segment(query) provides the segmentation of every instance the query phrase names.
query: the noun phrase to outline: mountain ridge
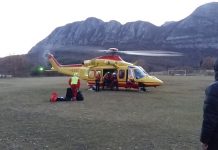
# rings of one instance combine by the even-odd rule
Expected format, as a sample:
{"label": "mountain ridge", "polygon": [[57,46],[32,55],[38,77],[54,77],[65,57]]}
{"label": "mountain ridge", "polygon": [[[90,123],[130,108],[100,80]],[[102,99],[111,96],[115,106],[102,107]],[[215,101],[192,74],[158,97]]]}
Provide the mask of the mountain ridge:
{"label": "mountain ridge", "polygon": [[[69,23],[64,26],[58,27],[53,31],[44,39],[35,45],[28,53],[29,58],[37,63],[46,64],[45,54],[50,52],[57,56],[62,63],[72,63],[77,61],[80,62],[84,60],[84,56],[75,56],[76,52],[84,50],[84,53],[91,58],[100,54],[95,54],[94,50],[99,48],[102,49],[106,49],[112,47],[116,47],[123,50],[145,49],[146,50],[159,49],[175,51],[184,53],[186,55],[181,58],[177,58],[169,60],[164,60],[165,64],[159,63],[158,65],[173,67],[180,66],[180,67],[185,66],[197,67],[201,59],[207,56],[217,56],[218,42],[218,17],[218,2],[212,2],[199,7],[188,16],[180,21],[168,23],[161,26],[157,26],[151,23],[144,21],[129,22],[125,24],[121,24],[120,22],[113,20],[106,22],[94,17],[87,18],[86,20]],[[149,63],[153,63],[156,58],[146,58],[146,62],[150,59]],[[61,52],[66,56],[61,56]],[[157,58],[160,59],[165,59],[163,58]],[[90,50],[88,50],[90,46]]]}

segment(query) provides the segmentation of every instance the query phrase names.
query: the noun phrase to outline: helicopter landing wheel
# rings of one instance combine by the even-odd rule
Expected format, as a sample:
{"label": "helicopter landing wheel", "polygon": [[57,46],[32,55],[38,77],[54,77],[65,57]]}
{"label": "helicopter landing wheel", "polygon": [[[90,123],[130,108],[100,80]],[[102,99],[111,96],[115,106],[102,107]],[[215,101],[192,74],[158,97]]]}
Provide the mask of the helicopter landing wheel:
{"label": "helicopter landing wheel", "polygon": [[141,91],[146,92],[146,88],[144,84],[140,83],[139,84],[139,91]]}
{"label": "helicopter landing wheel", "polygon": [[145,91],[147,91],[145,87],[139,87],[139,91],[147,92]]}

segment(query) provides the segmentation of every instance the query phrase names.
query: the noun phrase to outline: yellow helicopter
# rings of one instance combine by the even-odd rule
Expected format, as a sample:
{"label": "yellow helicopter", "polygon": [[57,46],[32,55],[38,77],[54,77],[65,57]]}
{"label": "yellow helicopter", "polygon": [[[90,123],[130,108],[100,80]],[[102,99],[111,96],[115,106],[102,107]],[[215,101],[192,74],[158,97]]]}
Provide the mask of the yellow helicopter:
{"label": "yellow helicopter", "polygon": [[100,50],[98,51],[103,51],[111,54],[107,55],[106,55],[94,58],[89,60],[84,60],[83,64],[78,64],[62,65],[56,60],[52,54],[48,54],[48,59],[52,66],[51,70],[70,76],[75,73],[82,79],[87,81],[87,85],[91,88],[96,85],[95,84],[96,74],[100,75],[100,86],[103,86],[104,82],[104,78],[105,74],[110,73],[116,73],[118,82],[118,86],[119,88],[123,88],[142,89],[144,92],[146,89],[146,87],[155,87],[159,86],[163,84],[163,81],[154,76],[149,75],[141,66],[138,66],[132,63],[127,62],[122,59],[117,53],[146,56],[181,56],[181,54],[176,52],[164,51],[120,51],[116,48],[110,48],[107,50]]}

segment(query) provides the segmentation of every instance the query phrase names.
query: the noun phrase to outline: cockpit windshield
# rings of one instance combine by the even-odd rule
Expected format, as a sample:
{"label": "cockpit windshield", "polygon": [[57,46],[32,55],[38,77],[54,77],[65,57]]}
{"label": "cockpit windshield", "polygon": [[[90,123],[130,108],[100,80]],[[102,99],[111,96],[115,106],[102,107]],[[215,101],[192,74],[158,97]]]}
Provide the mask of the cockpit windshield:
{"label": "cockpit windshield", "polygon": [[135,67],[129,67],[129,72],[134,72],[134,77],[137,79],[143,78],[144,77],[148,75],[148,74],[142,67],[138,66],[133,66]]}
{"label": "cockpit windshield", "polygon": [[149,74],[140,66],[136,66],[143,71],[147,76]]}

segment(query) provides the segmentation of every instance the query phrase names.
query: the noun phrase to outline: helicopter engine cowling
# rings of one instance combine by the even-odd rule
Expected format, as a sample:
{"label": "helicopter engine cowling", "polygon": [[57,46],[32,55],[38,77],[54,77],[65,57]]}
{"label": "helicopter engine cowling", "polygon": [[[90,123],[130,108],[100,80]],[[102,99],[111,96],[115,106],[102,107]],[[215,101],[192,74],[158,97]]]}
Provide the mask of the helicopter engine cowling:
{"label": "helicopter engine cowling", "polygon": [[84,66],[88,66],[86,67],[90,66],[94,66],[98,65],[98,63],[96,59],[92,59],[90,60],[85,60],[84,62]]}
{"label": "helicopter engine cowling", "polygon": [[88,66],[91,65],[91,61],[89,60],[84,60],[84,66]]}

